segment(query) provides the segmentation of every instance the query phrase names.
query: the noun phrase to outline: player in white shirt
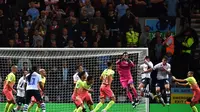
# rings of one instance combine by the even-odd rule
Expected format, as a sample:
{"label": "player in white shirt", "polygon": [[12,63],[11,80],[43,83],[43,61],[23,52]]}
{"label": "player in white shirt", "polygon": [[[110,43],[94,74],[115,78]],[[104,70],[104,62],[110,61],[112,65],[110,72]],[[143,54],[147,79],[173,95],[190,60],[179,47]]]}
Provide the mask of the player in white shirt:
{"label": "player in white shirt", "polygon": [[17,97],[16,98],[17,106],[18,107],[14,108],[14,112],[16,112],[22,110],[21,106],[23,106],[21,105],[25,103],[25,90],[24,86],[26,81],[26,76],[28,73],[28,71],[24,71],[23,76],[19,79],[17,87]]}
{"label": "player in white shirt", "polygon": [[[36,72],[37,71],[37,67],[35,66],[32,67],[32,71],[31,73],[27,75],[26,80],[25,86],[26,90],[26,98],[23,112],[27,112],[29,103],[30,103],[31,99],[31,98],[33,95],[38,103],[39,103],[42,110],[42,112],[46,112],[46,110],[45,103],[43,103],[42,98],[40,94],[40,93],[39,89],[42,89],[40,90],[44,91],[44,87],[42,81],[41,75]],[[39,87],[38,86],[39,84]]]}
{"label": "player in white shirt", "polygon": [[142,77],[141,81],[139,85],[139,87],[138,87],[141,92],[141,96],[147,97],[151,96],[153,99],[153,95],[154,94],[150,93],[146,88],[148,84],[150,87],[151,76],[150,76],[153,69],[153,63],[151,62],[149,57],[147,55],[144,60],[144,62],[141,66],[140,64],[140,69],[142,69],[141,77]]}
{"label": "player in white shirt", "polygon": [[[77,81],[80,80],[79,75],[78,77],[78,73],[84,71],[82,64],[78,64],[76,67],[76,71],[77,71],[73,76],[73,80],[75,85]],[[86,77],[88,77],[88,73],[86,71]]]}
{"label": "player in white shirt", "polygon": [[[81,79],[80,78],[78,75],[79,72],[83,72],[84,70],[82,64],[78,64],[76,67],[76,71],[77,71],[73,76],[73,80],[75,85],[77,81]],[[88,75],[87,71],[86,73],[85,71],[86,78],[87,80]],[[85,106],[82,111],[85,112],[86,112]],[[89,106],[88,105],[88,107],[89,107]]]}
{"label": "player in white shirt", "polygon": [[169,105],[170,99],[170,87],[169,80],[169,76],[171,73],[171,66],[168,62],[167,64],[167,57],[165,57],[161,60],[163,61],[161,62],[156,65],[155,65],[153,69],[156,70],[157,70],[157,77],[156,90],[156,94],[159,99],[163,105],[164,107],[165,105],[165,104],[161,94],[161,90],[165,90],[166,94],[167,101],[167,105]]}

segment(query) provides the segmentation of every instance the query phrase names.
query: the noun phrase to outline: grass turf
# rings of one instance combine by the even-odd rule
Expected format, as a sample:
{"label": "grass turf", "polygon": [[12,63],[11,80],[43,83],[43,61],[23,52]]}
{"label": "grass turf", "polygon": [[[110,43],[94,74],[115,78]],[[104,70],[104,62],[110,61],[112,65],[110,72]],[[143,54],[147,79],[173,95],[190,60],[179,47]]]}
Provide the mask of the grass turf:
{"label": "grass turf", "polygon": [[[150,112],[192,112],[192,110],[191,110],[189,105],[183,104],[172,104],[169,106],[164,107],[160,104],[150,104]],[[61,103],[47,103],[46,106],[46,112],[73,112],[74,108],[75,108],[74,104],[70,103],[65,103],[67,104]],[[145,105],[141,104],[135,109],[134,110],[131,106],[131,104],[123,104],[117,103],[113,105],[113,107],[107,112],[145,112],[144,109],[145,109]],[[0,103],[0,112],[4,112],[3,111],[5,104],[6,103]],[[31,112],[34,112],[35,108],[35,106],[33,107]],[[200,111],[200,105],[197,105],[197,107]],[[102,110],[103,108],[103,107],[101,108]],[[106,105],[105,103],[104,107],[105,105]],[[89,112],[89,110],[87,111]],[[100,110],[99,112],[101,112]]]}

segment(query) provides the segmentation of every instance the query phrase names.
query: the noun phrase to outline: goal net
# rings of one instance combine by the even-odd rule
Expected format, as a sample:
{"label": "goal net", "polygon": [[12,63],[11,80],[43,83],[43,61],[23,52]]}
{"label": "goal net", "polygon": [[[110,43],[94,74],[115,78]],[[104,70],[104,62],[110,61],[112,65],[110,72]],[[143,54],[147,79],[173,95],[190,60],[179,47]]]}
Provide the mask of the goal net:
{"label": "goal net", "polygon": [[[124,90],[123,90],[119,81],[119,76],[117,72],[115,63],[125,51],[129,53],[129,57],[137,66],[134,68],[132,68],[132,73],[135,83],[135,85],[137,88],[141,78],[141,76],[137,74],[141,71],[138,68],[138,66],[143,63],[144,58],[148,55],[148,48],[104,48],[106,49],[100,48],[90,48],[86,49],[82,48],[62,49],[58,48],[43,48],[39,49],[35,48],[30,49],[28,48],[0,48],[0,93],[2,92],[3,84],[2,82],[4,81],[6,76],[10,71],[10,67],[14,64],[18,66],[18,72],[16,76],[17,79],[16,84],[19,79],[22,75],[23,70],[29,70],[33,65],[37,65],[39,69],[40,68],[44,68],[47,72],[47,78],[45,88],[45,100],[47,107],[47,112],[73,112],[75,107],[71,99],[71,96],[73,92],[74,87],[73,80],[73,76],[76,72],[76,65],[81,63],[83,66],[85,71],[87,71],[89,75],[94,76],[95,82],[92,88],[95,91],[92,93],[92,97],[95,104],[99,102],[99,90],[101,83],[99,79],[102,72],[106,67],[106,62],[110,61],[114,63],[113,69],[115,70],[114,80],[112,83],[112,89],[116,97],[116,102],[113,106],[108,112],[149,112],[149,103],[148,99],[142,98],[140,97],[141,102],[134,110],[131,104],[128,99]],[[6,99],[1,93],[0,96],[0,109],[4,109]],[[36,111],[33,107],[31,112]],[[89,110],[86,111],[89,112]]]}

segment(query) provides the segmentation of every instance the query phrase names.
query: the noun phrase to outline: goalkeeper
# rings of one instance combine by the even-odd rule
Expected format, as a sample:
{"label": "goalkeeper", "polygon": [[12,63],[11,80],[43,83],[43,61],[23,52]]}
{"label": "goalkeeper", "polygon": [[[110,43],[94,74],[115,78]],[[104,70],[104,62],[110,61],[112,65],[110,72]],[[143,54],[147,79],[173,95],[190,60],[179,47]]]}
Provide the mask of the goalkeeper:
{"label": "goalkeeper", "polygon": [[[131,68],[134,67],[135,67],[135,65],[129,58],[129,56],[127,52],[125,52],[122,54],[122,58],[118,60],[117,59],[116,65],[117,63],[117,70],[120,77],[120,82],[123,88],[126,92],[127,96],[132,103],[133,108],[135,108],[139,103],[138,96],[135,86],[134,88],[134,83],[131,72]],[[131,90],[134,95],[134,101],[132,97]]]}

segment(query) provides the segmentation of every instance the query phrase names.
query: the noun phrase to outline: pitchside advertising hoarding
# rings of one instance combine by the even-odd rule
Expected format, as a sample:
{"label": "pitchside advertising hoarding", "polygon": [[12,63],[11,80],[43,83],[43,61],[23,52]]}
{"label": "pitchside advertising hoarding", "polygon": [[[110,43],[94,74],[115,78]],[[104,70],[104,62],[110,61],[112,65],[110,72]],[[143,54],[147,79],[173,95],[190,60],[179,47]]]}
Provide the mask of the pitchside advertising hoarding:
{"label": "pitchside advertising hoarding", "polygon": [[183,104],[185,103],[187,99],[192,98],[193,94],[192,95],[192,90],[189,88],[171,88],[171,103],[175,103],[178,104],[176,103]]}
{"label": "pitchside advertising hoarding", "polygon": [[168,25],[165,29],[161,29],[160,27],[160,23],[159,19],[145,19],[145,27],[147,24],[150,28],[150,36],[149,34],[150,39],[154,38],[155,37],[155,33],[156,31],[160,31],[161,32],[161,36],[164,37],[165,37],[165,33],[168,31],[171,31],[172,35],[175,35],[176,31],[176,26],[174,25],[175,26],[171,26],[169,23]]}

